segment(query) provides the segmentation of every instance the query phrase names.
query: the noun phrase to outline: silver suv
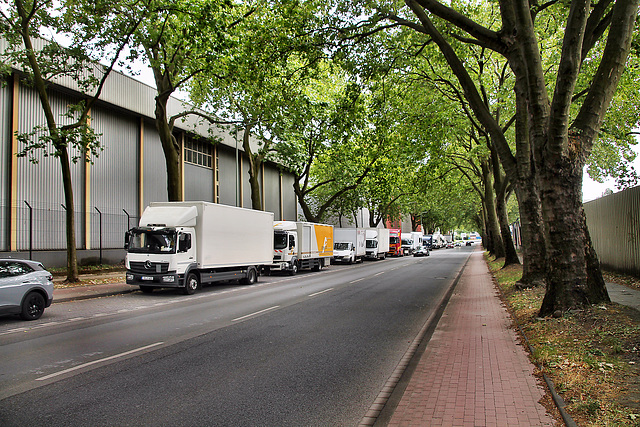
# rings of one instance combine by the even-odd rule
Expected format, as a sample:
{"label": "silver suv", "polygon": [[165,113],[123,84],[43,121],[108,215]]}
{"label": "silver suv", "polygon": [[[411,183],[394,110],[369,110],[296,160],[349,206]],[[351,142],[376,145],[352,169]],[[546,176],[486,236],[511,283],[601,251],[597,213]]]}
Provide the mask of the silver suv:
{"label": "silver suv", "polygon": [[25,320],[35,320],[41,317],[46,307],[50,306],[52,302],[54,285],[52,276],[41,263],[29,260],[11,259],[0,259],[0,314],[19,314]]}

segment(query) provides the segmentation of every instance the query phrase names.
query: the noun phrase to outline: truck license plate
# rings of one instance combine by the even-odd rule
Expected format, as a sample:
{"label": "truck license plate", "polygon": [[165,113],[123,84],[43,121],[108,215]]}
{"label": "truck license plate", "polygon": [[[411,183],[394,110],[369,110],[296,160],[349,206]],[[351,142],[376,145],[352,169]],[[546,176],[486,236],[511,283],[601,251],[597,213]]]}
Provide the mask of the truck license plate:
{"label": "truck license plate", "polygon": [[143,276],[142,275],[141,280],[149,281],[153,281],[153,277],[151,276]]}

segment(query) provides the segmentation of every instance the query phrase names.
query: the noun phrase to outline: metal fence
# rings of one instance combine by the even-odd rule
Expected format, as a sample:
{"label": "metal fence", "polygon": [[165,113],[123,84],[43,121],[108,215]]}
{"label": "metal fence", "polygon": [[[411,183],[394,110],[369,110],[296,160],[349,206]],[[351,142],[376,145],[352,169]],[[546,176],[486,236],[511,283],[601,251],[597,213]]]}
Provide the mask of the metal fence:
{"label": "metal fence", "polygon": [[[8,206],[0,206],[0,220],[4,226],[2,228],[3,234],[1,251],[10,251],[10,228],[15,226],[15,251],[51,250],[66,250],[66,210],[64,206],[55,207],[35,207],[25,200],[23,205],[16,206],[12,209]],[[123,209],[119,212],[106,212],[94,206],[93,211],[75,211],[76,237],[76,245],[78,249],[111,249],[122,248],[124,243],[124,232],[138,223],[138,217],[130,215]],[[15,221],[10,221],[10,212],[15,212]]]}
{"label": "metal fence", "polygon": [[640,187],[634,187],[584,204],[587,223],[593,243],[603,267],[610,270],[640,276]]}

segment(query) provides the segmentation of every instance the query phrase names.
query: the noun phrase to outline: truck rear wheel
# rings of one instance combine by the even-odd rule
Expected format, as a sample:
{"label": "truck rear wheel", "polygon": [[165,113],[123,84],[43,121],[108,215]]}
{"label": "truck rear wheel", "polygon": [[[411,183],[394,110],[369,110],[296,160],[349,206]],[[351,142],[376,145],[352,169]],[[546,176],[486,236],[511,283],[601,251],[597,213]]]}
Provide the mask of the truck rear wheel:
{"label": "truck rear wheel", "polygon": [[257,282],[257,273],[255,269],[253,268],[249,268],[248,270],[245,278],[241,279],[240,283],[246,285],[251,285]]}
{"label": "truck rear wheel", "polygon": [[200,286],[199,279],[198,275],[195,273],[189,273],[186,280],[184,290],[183,288],[183,293],[186,295],[190,295],[194,294],[199,287]]}

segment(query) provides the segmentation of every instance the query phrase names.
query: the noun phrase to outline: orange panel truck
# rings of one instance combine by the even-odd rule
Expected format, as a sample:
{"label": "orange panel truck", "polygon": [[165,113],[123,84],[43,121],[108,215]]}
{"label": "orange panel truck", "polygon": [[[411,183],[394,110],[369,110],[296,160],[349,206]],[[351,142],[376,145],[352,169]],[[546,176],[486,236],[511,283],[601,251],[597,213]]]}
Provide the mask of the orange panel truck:
{"label": "orange panel truck", "polygon": [[402,256],[403,254],[401,246],[401,229],[389,229],[389,247],[388,256]]}
{"label": "orange panel truck", "polygon": [[273,263],[265,268],[270,271],[285,271],[294,276],[300,269],[310,269],[318,272],[322,267],[329,265],[333,254],[334,243],[333,238],[333,226],[329,225],[306,222],[282,221],[273,222],[274,244]]}

